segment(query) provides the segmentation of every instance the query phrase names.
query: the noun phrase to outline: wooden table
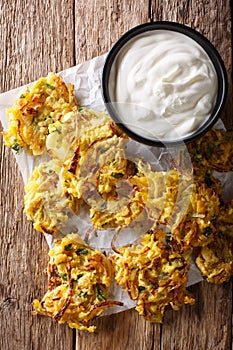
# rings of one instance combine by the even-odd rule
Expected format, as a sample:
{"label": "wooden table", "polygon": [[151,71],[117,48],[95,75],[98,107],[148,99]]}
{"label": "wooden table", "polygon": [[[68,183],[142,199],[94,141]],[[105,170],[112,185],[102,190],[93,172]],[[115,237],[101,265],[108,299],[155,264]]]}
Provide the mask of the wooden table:
{"label": "wooden table", "polygon": [[[183,307],[180,312],[167,312],[163,325],[148,323],[133,310],[98,319],[96,323],[98,328],[96,334],[88,334],[69,329],[66,325],[57,325],[49,318],[32,316],[31,302],[36,297],[42,297],[46,289],[47,281],[44,272],[48,259],[48,246],[43,236],[35,232],[23,213],[23,182],[11,151],[6,148],[0,139],[1,152],[0,177],[1,190],[0,205],[1,224],[0,231],[1,242],[0,247],[1,260],[0,267],[0,350],[12,349],[17,350],[43,349],[69,350],[74,349],[87,350],[91,349],[138,350],[154,349],[159,350],[232,350],[232,282],[221,285],[213,285],[203,282],[191,288],[197,300],[196,305]],[[232,102],[232,23],[230,1],[225,0],[192,0],[188,1],[162,0],[52,0],[0,0],[0,34],[1,38],[0,53],[0,85],[3,92],[35,80],[51,71],[58,72],[108,51],[112,45],[125,31],[138,24],[154,20],[172,20],[187,24],[201,32],[212,41],[221,54],[227,68],[229,80],[229,95],[223,118],[228,129],[233,131]]]}

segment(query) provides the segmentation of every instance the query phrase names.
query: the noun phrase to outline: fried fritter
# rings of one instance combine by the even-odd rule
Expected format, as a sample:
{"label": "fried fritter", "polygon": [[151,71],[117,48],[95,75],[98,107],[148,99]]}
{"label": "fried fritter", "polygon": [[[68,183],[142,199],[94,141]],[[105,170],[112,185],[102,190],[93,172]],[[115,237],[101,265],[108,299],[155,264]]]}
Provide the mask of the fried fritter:
{"label": "fried fritter", "polygon": [[49,132],[49,125],[57,121],[68,113],[72,113],[73,109],[76,105],[74,100],[73,91],[74,87],[70,84],[66,85],[61,77],[50,72],[47,77],[41,78],[23,92],[16,101],[13,107],[7,110],[7,115],[9,119],[9,129],[3,133],[5,144],[17,152],[18,152],[21,147],[27,149],[28,153],[32,155],[40,155],[44,153],[46,144],[46,139]]}
{"label": "fried fritter", "polygon": [[71,214],[78,211],[80,202],[76,198],[72,198],[64,194],[60,183],[59,176],[61,169],[60,165],[53,161],[41,163],[38,167],[36,167],[30,177],[28,182],[25,186],[25,195],[24,199],[25,207],[25,212],[29,220],[33,222],[34,229],[44,233],[52,234],[64,226],[65,223]]}
{"label": "fried fritter", "polygon": [[217,228],[219,233],[223,234],[227,237],[229,236],[233,238],[233,200],[231,200],[221,203],[220,208],[220,210],[217,219]]}
{"label": "fried fritter", "polygon": [[190,153],[193,164],[197,166],[197,168],[210,168],[221,172],[222,171],[227,172],[233,170],[233,139],[227,136],[225,132],[221,130],[212,129],[199,139],[187,145],[188,149]]}
{"label": "fried fritter", "polygon": [[149,192],[148,193],[148,197],[146,205],[149,217],[158,224],[167,226],[171,230],[179,224],[183,218],[189,206],[193,188],[192,189],[193,184],[192,177],[181,174],[176,168],[168,171],[152,171],[144,170],[148,183]]}
{"label": "fried fritter", "polygon": [[91,221],[97,228],[101,229],[109,227],[114,227],[118,228],[127,226],[138,217],[144,208],[147,200],[148,186],[146,177],[142,174],[137,174],[133,176],[129,176],[126,180],[122,179],[117,183],[116,184],[120,189],[118,192],[117,199],[114,195],[106,196],[104,197],[106,198],[100,206],[94,207],[92,206],[90,210]]}
{"label": "fried fritter", "polygon": [[221,237],[217,237],[208,245],[200,248],[195,251],[196,259],[195,261],[203,276],[206,277],[209,282],[214,283],[220,283],[227,282],[233,274],[233,241],[232,237],[228,237],[221,233]]}
{"label": "fried fritter", "polygon": [[113,270],[110,262],[104,254],[97,250],[93,250],[86,244],[81,239],[77,234],[69,234],[62,239],[55,242],[55,246],[49,253],[50,259],[48,267],[48,274],[49,280],[48,289],[41,302],[37,299],[33,301],[33,306],[36,314],[46,315],[53,318],[57,322],[62,323],[66,323],[72,328],[94,332],[96,328],[92,323],[93,319],[102,314],[105,308],[115,305],[124,305],[120,302],[107,300],[109,287],[113,277]]}
{"label": "fried fritter", "polygon": [[72,112],[67,113],[54,123],[49,125],[49,134],[46,140],[46,147],[49,154],[52,158],[59,160],[63,162],[70,158],[78,146],[79,141],[80,137],[86,133],[90,129],[97,128],[98,125],[105,123],[110,123],[110,120],[106,113],[102,112],[97,112],[80,106],[78,107],[74,107]]}
{"label": "fried fritter", "polygon": [[175,228],[173,232],[173,236],[176,241],[183,245],[184,249],[191,247],[198,246],[202,246],[206,245],[211,242],[214,238],[214,234],[216,231],[216,226],[215,224],[216,218],[219,212],[219,208],[220,202],[218,194],[211,188],[209,188],[203,183],[196,183],[193,187],[193,191],[191,197],[190,205],[187,214],[184,218],[180,225]]}
{"label": "fried fritter", "polygon": [[[68,191],[78,198],[82,198],[90,207],[90,214],[91,220],[95,227],[102,229],[109,227],[118,227],[128,225],[136,217],[140,214],[145,204],[145,198],[147,191],[147,182],[145,177],[141,174],[136,174],[136,168],[133,162],[126,159],[124,148],[128,138],[112,123],[105,123],[89,130],[80,138],[78,147],[75,152],[73,158],[65,164],[63,174],[63,186],[66,192]],[[128,193],[122,191],[127,189]]]}
{"label": "fried fritter", "polygon": [[110,258],[114,267],[115,273],[115,278],[118,284],[125,289],[133,300],[137,300],[136,310],[147,320],[151,322],[162,322],[165,310],[170,307],[176,311],[184,304],[194,304],[194,299],[187,290],[185,286],[188,280],[188,273],[190,266],[190,258],[191,250],[181,254],[177,251],[173,250],[172,246],[166,243],[165,239],[167,234],[160,229],[150,234],[143,235],[141,241],[141,247],[133,245],[129,247],[123,247],[118,249]]}

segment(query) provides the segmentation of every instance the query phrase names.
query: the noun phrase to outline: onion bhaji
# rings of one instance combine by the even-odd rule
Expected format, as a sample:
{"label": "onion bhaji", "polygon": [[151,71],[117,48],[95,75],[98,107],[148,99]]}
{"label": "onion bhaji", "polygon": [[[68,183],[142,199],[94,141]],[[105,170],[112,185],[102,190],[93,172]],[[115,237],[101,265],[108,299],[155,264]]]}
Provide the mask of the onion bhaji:
{"label": "onion bhaji", "polygon": [[46,140],[46,145],[47,151],[50,157],[64,162],[68,159],[72,157],[75,150],[78,146],[78,142],[80,137],[84,134],[90,129],[104,123],[109,123],[110,119],[105,112],[98,112],[88,109],[84,107],[74,107],[72,112],[65,114],[54,123],[49,125],[49,133]]}
{"label": "onion bhaji", "polygon": [[133,300],[137,300],[136,310],[147,320],[151,322],[162,322],[165,310],[169,308],[177,310],[184,304],[193,304],[195,300],[186,289],[186,284],[188,280],[188,273],[190,266],[190,257],[191,251],[187,251],[182,254],[174,249],[171,244],[167,243],[165,239],[167,234],[161,229],[160,229],[142,236],[141,242],[140,246],[132,245],[128,247],[120,247],[110,258],[114,267],[115,273],[115,278],[118,284],[125,289]]}
{"label": "onion bhaji", "polygon": [[193,187],[193,191],[190,198],[190,204],[186,214],[181,222],[178,226],[174,228],[173,235],[177,242],[183,246],[183,249],[188,249],[191,247],[206,245],[212,241],[216,232],[216,227],[215,223],[219,210],[220,200],[218,195],[213,189],[206,186],[204,182],[200,182],[198,183],[194,183]]}
{"label": "onion bhaji", "polygon": [[139,215],[145,205],[147,189],[147,181],[144,175],[138,173],[135,164],[128,160],[125,155],[124,148],[128,138],[120,131],[116,125],[111,122],[102,124],[94,128],[90,129],[80,138],[78,146],[72,159],[65,164],[63,175],[63,183],[68,192],[72,187],[72,194],[78,198],[82,198],[90,207],[90,214],[91,220],[95,227],[101,229],[109,227],[117,227],[127,225]]}
{"label": "onion bhaji", "polygon": [[143,165],[143,171],[148,181],[148,196],[146,206],[149,216],[156,224],[165,225],[171,229],[179,224],[185,214],[190,202],[190,197],[193,190],[192,185],[193,187],[192,177],[189,175],[183,175],[176,169],[172,169],[168,171],[154,171],[146,169]]}
{"label": "onion bhaji", "polygon": [[221,203],[220,208],[220,210],[217,219],[217,227],[219,234],[223,234],[229,237],[229,236],[233,238],[233,200],[231,200]]}
{"label": "onion bhaji", "polygon": [[203,136],[197,140],[187,145],[194,167],[196,166],[198,170],[206,168],[210,168],[219,171],[227,172],[233,170],[233,139],[226,134],[226,132],[212,128],[212,129]]}
{"label": "onion bhaji", "polygon": [[227,282],[233,274],[233,237],[226,237],[223,233],[216,238],[209,244],[205,246],[199,248],[195,250],[196,261],[195,261],[203,276],[206,277],[209,282],[214,283],[220,283]]}
{"label": "onion bhaji", "polygon": [[25,186],[25,195],[24,200],[25,208],[25,212],[28,219],[33,222],[34,228],[39,231],[45,233],[52,234],[61,228],[68,219],[73,213],[77,213],[81,201],[65,195],[62,189],[59,178],[61,169],[60,165],[51,160],[52,161],[45,162],[36,167],[30,177],[28,182]]}
{"label": "onion bhaji", "polygon": [[47,77],[41,78],[23,92],[16,101],[13,107],[7,110],[7,114],[9,121],[9,129],[3,133],[5,144],[14,150],[18,153],[20,148],[24,148],[32,155],[40,155],[44,153],[46,144],[46,139],[49,132],[49,125],[57,121],[68,113],[72,113],[73,109],[76,105],[74,99],[73,92],[74,88],[72,84],[65,84],[61,77],[50,72]]}
{"label": "onion bhaji", "polygon": [[219,213],[215,221],[217,232],[214,239],[208,245],[200,247],[194,250],[194,254],[196,259],[195,261],[197,265],[204,277],[206,277],[209,282],[214,283],[220,283],[228,281],[233,274],[233,200],[221,204]]}
{"label": "onion bhaji", "polygon": [[91,249],[86,243],[85,244],[77,234],[69,234],[61,240],[57,240],[53,249],[49,251],[50,260],[48,266],[48,289],[41,302],[37,299],[33,301],[34,313],[51,317],[57,322],[62,323],[66,323],[72,328],[94,332],[96,327],[92,324],[93,319],[102,314],[105,308],[115,305],[122,306],[122,302],[108,300],[108,290],[113,277],[113,269],[109,260],[101,251]]}

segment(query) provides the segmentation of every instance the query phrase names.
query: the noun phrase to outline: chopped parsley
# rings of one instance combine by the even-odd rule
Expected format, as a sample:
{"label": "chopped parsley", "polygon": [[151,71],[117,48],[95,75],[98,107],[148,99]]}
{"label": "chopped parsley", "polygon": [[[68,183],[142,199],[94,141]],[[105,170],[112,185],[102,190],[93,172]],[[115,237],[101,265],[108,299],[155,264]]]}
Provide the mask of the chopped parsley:
{"label": "chopped parsley", "polygon": [[69,244],[65,246],[65,251],[71,251],[73,249],[72,244],[73,243],[69,243]]}
{"label": "chopped parsley", "polygon": [[76,254],[79,255],[87,255],[88,253],[88,249],[84,248],[82,249],[80,249],[76,250]]}
{"label": "chopped parsley", "polygon": [[107,298],[105,294],[102,289],[101,289],[99,284],[98,283],[96,284],[97,290],[97,298],[100,300],[106,300]]}
{"label": "chopped parsley", "polygon": [[166,272],[162,272],[164,271],[160,272],[159,276],[160,278],[164,278],[168,276],[168,273]]}
{"label": "chopped parsley", "polygon": [[68,279],[68,275],[66,273],[62,274],[64,273],[59,273],[59,275],[63,280],[67,281]]}
{"label": "chopped parsley", "polygon": [[104,175],[102,173],[100,176],[100,181],[102,182],[104,179]]}
{"label": "chopped parsley", "polygon": [[49,89],[54,90],[56,88],[48,83],[46,83],[46,85]]}
{"label": "chopped parsley", "polygon": [[87,294],[87,292],[82,292],[79,294],[77,295],[82,298],[86,298]]}
{"label": "chopped parsley", "polygon": [[123,173],[119,173],[113,172],[112,171],[111,176],[117,179],[121,178],[125,175]]}
{"label": "chopped parsley", "polygon": [[21,94],[20,97],[20,99],[22,99],[26,97],[24,94]]}
{"label": "chopped parsley", "polygon": [[214,149],[213,148],[211,145],[207,145],[206,152],[209,159],[211,159],[212,158]]}
{"label": "chopped parsley", "polygon": [[21,146],[17,143],[16,143],[12,145],[11,148],[12,149],[17,153],[15,154],[19,154],[19,152],[21,148]]}
{"label": "chopped parsley", "polygon": [[145,292],[146,288],[144,286],[140,286],[138,287],[139,293]]}
{"label": "chopped parsley", "polygon": [[38,115],[33,118],[33,123],[32,121],[33,126],[37,126],[39,122],[39,116]]}

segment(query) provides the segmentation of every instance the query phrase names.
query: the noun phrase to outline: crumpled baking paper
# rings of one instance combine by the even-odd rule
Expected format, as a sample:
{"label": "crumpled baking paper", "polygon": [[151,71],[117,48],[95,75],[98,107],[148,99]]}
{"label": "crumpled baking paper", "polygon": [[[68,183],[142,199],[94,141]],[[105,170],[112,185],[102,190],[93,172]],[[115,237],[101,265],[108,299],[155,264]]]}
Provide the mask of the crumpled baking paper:
{"label": "crumpled baking paper", "polygon": [[[80,105],[97,110],[104,110],[104,105],[101,94],[101,80],[102,70],[106,55],[102,55],[91,60],[65,70],[59,73],[64,79],[65,83],[72,83],[75,88],[75,98]],[[175,152],[179,153],[179,149],[174,148],[170,149],[153,148],[148,146],[142,145],[134,141],[130,141],[129,146],[129,152],[134,152],[133,156],[138,156],[147,160],[149,154],[151,162],[158,167],[160,167],[164,155],[168,154],[174,157]],[[79,233],[82,239],[85,232],[90,229],[91,225],[89,217],[89,212],[82,208],[78,213],[78,215],[71,218],[66,226],[63,233],[74,232]],[[114,282],[110,289],[109,299],[121,301],[124,303],[124,307],[113,307],[105,311],[105,314],[110,314],[122,311],[134,307],[136,303],[129,298],[128,294]],[[35,166],[39,164],[45,157],[30,157],[24,149],[19,155],[14,154],[23,178],[25,184]],[[8,123],[5,110],[11,107],[16,99],[25,87],[22,87],[0,94],[0,117],[4,130],[8,128]],[[111,251],[111,241],[115,233],[113,230],[98,231],[97,234],[90,234],[88,242],[93,248],[97,248],[103,251]],[[119,235],[118,246],[122,246],[137,239],[141,234],[134,236],[136,233],[126,228],[124,234]],[[188,285],[192,285],[202,280],[201,274],[192,261],[189,277]],[[225,187],[229,189],[232,185],[233,181],[233,173],[223,174],[215,174],[220,178]],[[45,235],[50,248],[53,243],[53,237],[49,235]],[[226,190],[226,196],[232,198],[232,191]],[[222,128],[222,123],[218,122],[218,127]]]}

